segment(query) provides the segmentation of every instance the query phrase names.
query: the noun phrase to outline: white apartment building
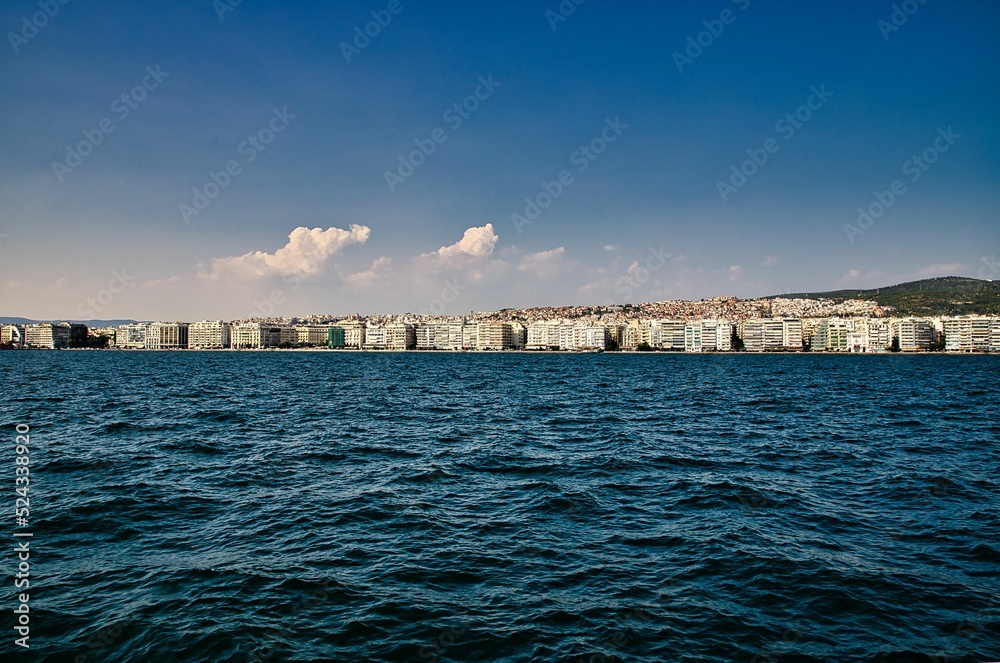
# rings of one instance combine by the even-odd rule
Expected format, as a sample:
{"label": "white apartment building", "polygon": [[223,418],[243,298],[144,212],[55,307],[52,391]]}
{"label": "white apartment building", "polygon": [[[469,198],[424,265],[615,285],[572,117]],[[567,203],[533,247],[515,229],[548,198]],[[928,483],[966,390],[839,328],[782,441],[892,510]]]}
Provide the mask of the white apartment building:
{"label": "white apartment building", "polygon": [[477,341],[476,348],[480,350],[505,350],[512,348],[512,331],[509,323],[501,322],[482,322],[477,324]]}
{"label": "white apartment building", "polygon": [[450,324],[446,322],[429,322],[419,324],[415,329],[416,347],[419,350],[445,350],[451,348]]}
{"label": "white apartment building", "polygon": [[475,324],[464,324],[462,328],[462,348],[472,349],[478,347],[478,326]]}
{"label": "white apartment building", "polygon": [[734,333],[734,324],[720,321],[716,323],[716,351],[732,351],[732,340]]}
{"label": "white apartment building", "polygon": [[749,352],[764,352],[764,324],[762,319],[750,319],[739,322],[737,327],[739,340],[742,340],[745,350]]}
{"label": "white apartment building", "polygon": [[528,350],[543,350],[556,349],[560,347],[560,329],[562,325],[555,321],[537,321],[529,325],[527,329],[526,343],[525,348]]}
{"label": "white apartment building", "polygon": [[934,325],[929,320],[911,317],[892,321],[894,338],[898,338],[900,351],[907,352],[926,350],[936,339],[936,331]]}
{"label": "white apartment building", "polygon": [[884,352],[888,350],[892,344],[892,331],[890,322],[888,320],[870,319],[864,319],[865,330],[866,329],[869,352]]}
{"label": "white apartment building", "polygon": [[745,350],[749,352],[801,351],[803,347],[802,323],[800,319],[763,318],[743,321],[740,330]]}
{"label": "white apartment building", "polygon": [[766,318],[763,323],[764,347],[765,351],[775,351],[784,349],[784,322],[780,319]]}
{"label": "white apartment building", "polygon": [[654,320],[649,325],[649,343],[652,347],[667,350],[684,350],[685,346],[685,322],[682,320]]}
{"label": "white apartment building", "polygon": [[712,351],[715,347],[715,336],[714,329],[708,329],[711,324],[707,321],[692,321],[685,324],[685,352],[695,352]]}
{"label": "white apartment building", "polygon": [[688,321],[685,326],[685,352],[694,352],[728,351],[732,349],[732,334],[733,326],[729,323],[722,322],[715,320]]}
{"label": "white apartment building", "polygon": [[946,351],[953,352],[988,352],[997,350],[998,332],[1000,332],[1000,318],[973,316],[961,316],[942,319]]}
{"label": "white apartment building", "polygon": [[57,324],[49,323],[36,323],[34,324],[26,324],[24,328],[24,346],[28,348],[36,348],[55,349],[68,347],[72,330],[68,323]]}
{"label": "white apartment building", "polygon": [[448,323],[448,349],[455,350],[460,350],[470,346],[465,346],[465,331],[466,327],[465,322],[460,320]]}
{"label": "white apartment building", "polygon": [[393,350],[407,350],[415,348],[416,343],[415,326],[409,323],[394,323],[385,326],[386,349]]}
{"label": "white apartment building", "polygon": [[782,320],[782,341],[783,349],[789,351],[800,351],[804,350],[802,321],[798,319],[788,318]]}
{"label": "white apartment building", "polygon": [[[879,353],[886,352],[891,344],[891,327],[887,321],[867,318],[846,319],[846,335],[845,339],[846,351],[852,353]],[[835,336],[841,334],[838,329]],[[812,346],[818,350],[817,346]]]}
{"label": "white apartment building", "polygon": [[763,320],[759,319],[744,320],[739,326],[739,334],[744,344],[744,349],[748,352],[763,352],[765,347],[764,342],[764,325]]}
{"label": "white apartment building", "polygon": [[567,324],[558,326],[557,330],[558,336],[558,350],[573,350],[577,349],[576,344],[577,340],[574,326]]}
{"label": "white apartment building", "polygon": [[578,349],[607,349],[610,338],[610,333],[607,327],[596,325],[577,328],[576,335],[577,335],[576,344]]}
{"label": "white apartment building", "polygon": [[189,324],[188,329],[188,349],[216,349],[229,348],[231,344],[231,325],[220,320],[210,321],[206,320]]}
{"label": "white apartment building", "polygon": [[270,336],[265,326],[258,323],[237,323],[232,326],[231,331],[231,347],[235,349],[259,349],[265,347],[270,347]]}
{"label": "white apartment building", "polygon": [[365,327],[365,338],[363,344],[364,349],[381,350],[387,348],[387,334],[385,326],[372,324]]}
{"label": "white apartment building", "polygon": [[345,347],[361,349],[366,339],[366,327],[361,323],[355,320],[348,320],[336,323],[336,326],[341,327],[344,331],[344,341]]}

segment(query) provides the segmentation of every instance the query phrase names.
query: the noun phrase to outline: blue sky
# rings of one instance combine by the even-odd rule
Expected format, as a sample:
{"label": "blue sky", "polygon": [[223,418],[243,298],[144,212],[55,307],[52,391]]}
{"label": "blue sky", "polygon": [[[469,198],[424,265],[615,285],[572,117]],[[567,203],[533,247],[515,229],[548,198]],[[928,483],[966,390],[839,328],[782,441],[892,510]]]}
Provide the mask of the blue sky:
{"label": "blue sky", "polygon": [[[1000,6],[985,0],[898,3],[882,2],[802,3],[749,0],[683,3],[586,1],[489,3],[410,1],[269,3],[256,0],[146,3],[13,0],[0,9],[0,266],[0,314],[42,318],[232,319],[267,312],[278,314],[489,310],[506,307],[756,295],[879,285],[948,274],[995,278],[1000,202]],[[529,220],[526,198],[546,205]],[[882,214],[859,223],[858,207]],[[354,42],[364,28],[376,36]]]}

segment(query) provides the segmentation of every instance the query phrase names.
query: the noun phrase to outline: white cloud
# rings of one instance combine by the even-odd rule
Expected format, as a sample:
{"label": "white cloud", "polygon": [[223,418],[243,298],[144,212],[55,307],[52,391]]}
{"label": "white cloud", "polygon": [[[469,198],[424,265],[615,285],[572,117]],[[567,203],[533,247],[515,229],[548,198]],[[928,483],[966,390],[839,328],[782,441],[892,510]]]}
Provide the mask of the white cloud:
{"label": "white cloud", "polygon": [[839,279],[838,284],[841,285],[850,285],[857,282],[861,274],[860,270],[856,269],[851,269]]}
{"label": "white cloud", "polygon": [[739,265],[733,265],[728,268],[727,272],[728,276],[728,281],[735,281],[741,279],[743,275],[743,268]]}
{"label": "white cloud", "polygon": [[215,280],[223,276],[233,276],[239,278],[257,278],[271,276],[294,275],[310,276],[321,273],[328,259],[351,244],[364,244],[372,232],[367,226],[351,225],[349,230],[331,227],[327,229],[299,227],[290,232],[287,244],[273,253],[257,251],[234,257],[214,258],[208,273],[202,275]]}
{"label": "white cloud", "polygon": [[969,269],[968,265],[961,263],[951,263],[949,264],[932,264],[918,270],[917,275],[924,278],[929,278],[943,276],[952,276]]}
{"label": "white cloud", "polygon": [[594,295],[611,289],[612,283],[610,278],[605,277],[578,287],[577,292],[583,295]]}
{"label": "white cloud", "polygon": [[433,258],[442,263],[453,263],[462,262],[470,258],[476,259],[490,257],[499,238],[495,233],[492,223],[488,223],[483,226],[468,228],[461,239],[454,244],[440,247],[437,251],[421,255],[425,258]]}
{"label": "white cloud", "polygon": [[370,287],[382,283],[388,279],[388,271],[391,265],[391,259],[387,257],[382,256],[372,262],[371,266],[367,270],[348,275],[342,277],[345,283],[349,286],[361,289]]}
{"label": "white cloud", "polygon": [[778,263],[778,259],[774,256],[769,256],[760,264],[764,267],[772,267]]}
{"label": "white cloud", "polygon": [[605,252],[613,252],[619,250],[620,246],[619,248],[617,245],[610,244],[608,244],[603,247]]}
{"label": "white cloud", "polygon": [[566,259],[566,252],[564,247],[559,247],[555,249],[525,255],[517,266],[518,271],[531,273],[544,277],[553,276],[561,272],[567,271],[573,267],[574,263]]}
{"label": "white cloud", "polygon": [[173,275],[164,279],[155,279],[146,281],[141,284],[143,288],[149,288],[176,283],[180,281],[181,277],[177,275]]}
{"label": "white cloud", "polygon": [[491,258],[499,238],[490,222],[482,226],[468,228],[459,241],[453,244],[441,247],[436,251],[423,254],[413,260],[413,278],[420,280],[430,279],[435,284],[441,272],[463,273],[467,281],[479,283],[491,281],[503,274],[510,265],[504,260]]}
{"label": "white cloud", "polygon": [[893,282],[898,282],[900,278],[891,276],[884,272],[876,269],[866,272],[856,269],[851,269],[838,280],[837,285],[848,288],[869,289],[884,286]]}

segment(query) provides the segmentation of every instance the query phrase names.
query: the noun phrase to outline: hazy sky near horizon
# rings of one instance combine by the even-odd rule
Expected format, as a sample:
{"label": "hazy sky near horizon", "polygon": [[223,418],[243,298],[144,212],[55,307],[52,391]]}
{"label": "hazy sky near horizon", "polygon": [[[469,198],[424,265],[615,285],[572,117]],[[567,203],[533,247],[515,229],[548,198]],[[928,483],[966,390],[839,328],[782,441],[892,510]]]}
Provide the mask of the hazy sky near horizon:
{"label": "hazy sky near horizon", "polygon": [[510,307],[757,295],[880,285],[949,274],[995,279],[1000,248],[1000,5],[988,0],[814,3],[729,0],[690,3],[582,1],[503,2],[366,1],[274,3],[257,0],[196,0],[156,3],[11,0],[0,11],[0,266],[0,315],[40,318],[230,319],[270,313],[284,315],[487,310]]}

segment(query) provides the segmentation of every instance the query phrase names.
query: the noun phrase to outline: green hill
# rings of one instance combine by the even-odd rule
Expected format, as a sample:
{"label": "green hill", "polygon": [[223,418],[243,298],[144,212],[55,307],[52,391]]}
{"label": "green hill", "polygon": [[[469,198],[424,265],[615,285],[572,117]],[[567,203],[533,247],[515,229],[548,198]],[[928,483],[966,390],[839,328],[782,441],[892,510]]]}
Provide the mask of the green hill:
{"label": "green hill", "polygon": [[868,290],[844,290],[816,293],[802,293],[770,296],[777,297],[844,300],[849,299],[873,300],[883,307],[891,307],[893,315],[915,315],[919,316],[985,314],[1000,314],[1000,282],[950,276],[923,280]]}

